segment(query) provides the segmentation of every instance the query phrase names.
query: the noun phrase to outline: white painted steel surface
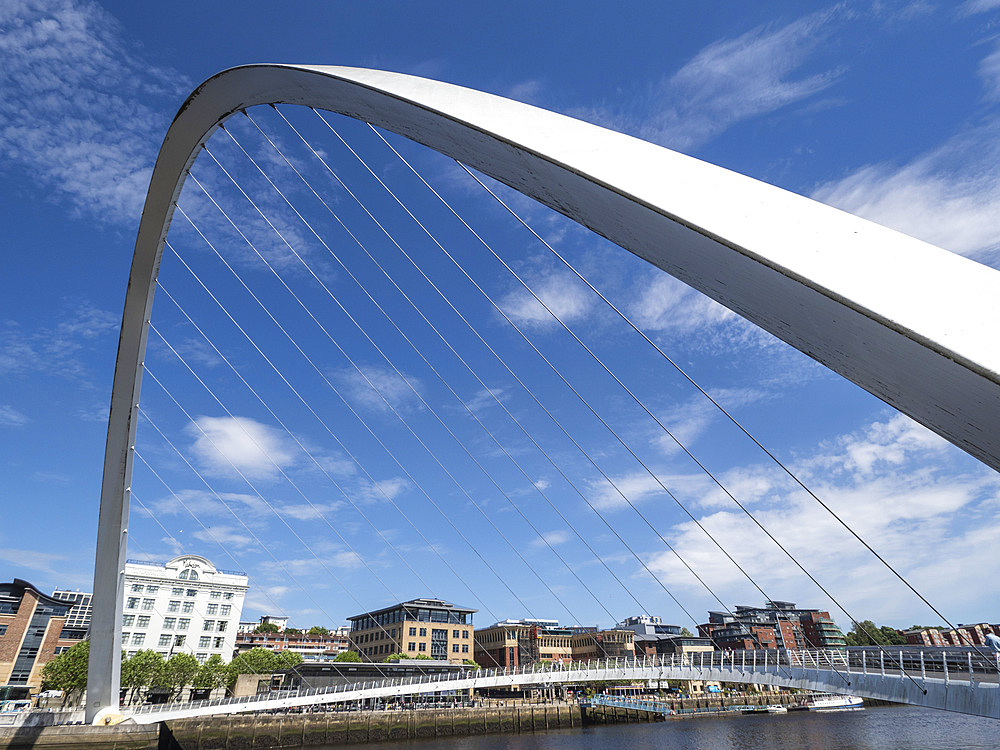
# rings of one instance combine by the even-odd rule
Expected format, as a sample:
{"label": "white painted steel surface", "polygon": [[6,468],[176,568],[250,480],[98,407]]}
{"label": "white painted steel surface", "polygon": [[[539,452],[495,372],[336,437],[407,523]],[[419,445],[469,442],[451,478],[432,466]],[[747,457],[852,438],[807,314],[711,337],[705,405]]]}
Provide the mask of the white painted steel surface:
{"label": "white painted steel surface", "polygon": [[[145,724],[183,718],[282,709],[374,699],[387,699],[444,691],[460,691],[516,686],[575,684],[604,681],[640,681],[687,680],[762,684],[879,699],[1000,719],[1000,688],[997,683],[997,664],[976,653],[952,650],[944,663],[939,650],[926,659],[919,652],[908,650],[888,654],[889,671],[868,668],[864,659],[847,658],[842,651],[709,652],[651,659],[617,659],[565,665],[532,665],[518,670],[481,670],[458,675],[401,678],[322,689],[305,690],[241,698],[143,707],[126,715],[138,723]],[[950,676],[942,667],[949,662],[961,663],[969,659],[976,669]],[[912,667],[920,663],[933,665],[931,677]]]}
{"label": "white painted steel surface", "polygon": [[87,719],[116,707],[120,646],[117,641],[136,413],[155,278],[175,202],[198,148],[222,121],[245,107],[273,102],[309,105],[358,118],[403,135],[472,166],[555,209],[681,279],[885,400],[996,469],[1000,465],[1000,340],[985,327],[1000,314],[1000,272],[794,194],[619,133],[485,93],[396,73],[342,67],[255,65],[227,70],[206,81],[188,98],[168,131],[154,170],[141,221],[125,305],[111,405],[100,512],[92,632],[106,634],[92,641]]}

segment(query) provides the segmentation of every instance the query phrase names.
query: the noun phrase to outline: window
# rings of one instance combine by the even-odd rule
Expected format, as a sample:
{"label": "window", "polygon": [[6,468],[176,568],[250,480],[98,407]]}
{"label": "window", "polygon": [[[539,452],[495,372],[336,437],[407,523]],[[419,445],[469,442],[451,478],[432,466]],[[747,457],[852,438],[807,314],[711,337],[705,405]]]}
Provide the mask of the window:
{"label": "window", "polygon": [[126,606],[127,609],[134,609],[138,607],[139,603],[139,597],[130,597],[127,599]]}
{"label": "window", "polygon": [[453,630],[452,637],[456,639],[460,637],[460,631],[458,630]]}
{"label": "window", "polygon": [[[132,614],[124,614],[123,617],[123,623],[122,623],[124,627],[130,627],[133,625],[136,616]],[[7,626],[3,626],[4,628]]]}
{"label": "window", "polygon": [[157,593],[159,588],[159,587],[155,585],[147,585],[146,588],[146,592],[149,593]]}
{"label": "window", "polygon": [[171,595],[174,596],[179,596],[183,595],[184,591],[184,589],[180,587],[173,587],[171,590]]}
{"label": "window", "polygon": [[167,611],[173,613],[179,611],[180,604],[180,600],[171,600],[168,604]]}
{"label": "window", "polygon": [[210,599],[216,600],[221,598],[221,592],[217,591],[211,591],[209,597],[210,595]]}
{"label": "window", "polygon": [[143,590],[143,585],[139,584],[133,584],[131,587],[131,592],[140,592],[140,594]]}
{"label": "window", "polygon": [[194,608],[194,602],[185,601],[182,606],[182,613],[192,613]]}
{"label": "window", "polygon": [[223,648],[225,639],[222,637],[216,637],[214,640],[214,648],[219,649]]}
{"label": "window", "polygon": [[422,636],[422,637],[427,635],[427,629],[425,628],[420,628],[419,631],[420,629],[419,635]]}
{"label": "window", "polygon": [[215,615],[218,613],[218,609],[219,605],[214,603],[211,603],[207,605],[206,613],[210,615]]}
{"label": "window", "polygon": [[198,590],[194,589],[186,589],[185,595],[188,597],[192,597],[196,596]]}
{"label": "window", "polygon": [[197,653],[196,658],[199,664],[203,664],[207,661],[208,657],[207,653]]}
{"label": "window", "polygon": [[180,618],[178,621],[178,630],[188,630],[191,622],[190,618]]}
{"label": "window", "polygon": [[231,592],[225,592],[222,597],[226,600],[232,600],[234,596],[235,595]]}
{"label": "window", "polygon": [[144,628],[148,628],[150,623],[150,616],[138,616],[137,627]]}
{"label": "window", "polygon": [[214,630],[215,626],[215,620],[205,620],[203,624],[203,631],[210,631]]}
{"label": "window", "polygon": [[130,636],[130,632],[123,632],[122,635],[122,644],[124,645],[128,640]]}
{"label": "window", "polygon": [[176,635],[174,641],[174,646],[183,646],[187,637],[183,635]]}
{"label": "window", "polygon": [[137,632],[132,634],[131,645],[142,645],[144,642],[145,634]]}
{"label": "window", "polygon": [[418,650],[421,652],[425,652],[427,644],[423,642],[422,642],[418,644],[419,648]]}
{"label": "window", "polygon": [[231,614],[231,605],[221,605],[220,610],[220,615],[227,616]]}
{"label": "window", "polygon": [[462,644],[462,651],[463,653],[467,653],[469,652],[469,648],[468,644]]}
{"label": "window", "polygon": [[468,639],[469,635],[469,631],[465,630],[463,631],[462,632],[462,638],[464,639]]}
{"label": "window", "polygon": [[409,630],[409,636],[416,636],[418,630],[414,627],[410,627]]}
{"label": "window", "polygon": [[176,618],[172,617],[165,617],[163,623],[163,629],[170,630],[174,629],[176,622]]}
{"label": "window", "polygon": [[458,653],[459,651],[459,644],[454,644],[453,643],[452,648],[453,653]]}
{"label": "window", "polygon": [[201,648],[209,648],[211,641],[211,637],[207,636],[201,636],[199,639],[198,646]]}
{"label": "window", "polygon": [[154,609],[155,599],[147,598],[143,599],[142,608],[144,610],[150,610]]}
{"label": "window", "polygon": [[171,641],[171,634],[161,634],[159,637],[158,646],[163,647],[169,646]]}
{"label": "window", "polygon": [[0,636],[3,636],[6,632],[8,626],[5,624],[0,624]]}
{"label": "window", "polygon": [[226,631],[228,625],[227,621],[221,620],[218,623],[217,631],[222,632]]}
{"label": "window", "polygon": [[129,651],[127,654],[127,658],[133,658],[139,652],[135,651]]}
{"label": "window", "polygon": [[411,652],[415,650],[415,643],[413,642],[409,642],[408,645],[407,652]]}

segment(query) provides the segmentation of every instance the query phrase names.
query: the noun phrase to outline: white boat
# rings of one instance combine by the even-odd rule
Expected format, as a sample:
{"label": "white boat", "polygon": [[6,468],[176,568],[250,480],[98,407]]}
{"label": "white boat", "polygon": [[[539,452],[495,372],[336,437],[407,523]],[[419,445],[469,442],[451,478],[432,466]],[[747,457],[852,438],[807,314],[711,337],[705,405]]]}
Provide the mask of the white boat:
{"label": "white boat", "polygon": [[787,713],[788,710],[786,706],[780,705],[769,705],[765,707],[768,714],[778,714]]}
{"label": "white boat", "polygon": [[863,701],[861,697],[842,695],[831,695],[827,696],[818,696],[810,699],[796,708],[807,710],[830,710],[859,709],[863,708]]}

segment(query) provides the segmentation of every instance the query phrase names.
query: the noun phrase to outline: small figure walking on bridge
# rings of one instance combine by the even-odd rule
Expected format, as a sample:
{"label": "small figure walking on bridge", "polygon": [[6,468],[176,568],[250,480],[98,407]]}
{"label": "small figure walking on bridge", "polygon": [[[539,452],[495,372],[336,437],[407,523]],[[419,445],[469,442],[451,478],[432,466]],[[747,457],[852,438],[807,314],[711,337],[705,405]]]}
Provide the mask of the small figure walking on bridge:
{"label": "small figure walking on bridge", "polygon": [[986,645],[995,653],[1000,653],[1000,636],[988,631],[985,636]]}

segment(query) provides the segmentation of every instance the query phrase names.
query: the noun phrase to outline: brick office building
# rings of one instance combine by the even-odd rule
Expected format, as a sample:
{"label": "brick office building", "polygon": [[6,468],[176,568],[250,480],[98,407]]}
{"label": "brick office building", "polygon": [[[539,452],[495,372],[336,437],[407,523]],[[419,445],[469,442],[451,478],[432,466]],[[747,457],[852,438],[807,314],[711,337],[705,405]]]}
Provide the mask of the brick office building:
{"label": "brick office building", "polygon": [[478,610],[460,607],[438,599],[420,598],[350,617],[350,649],[356,651],[364,661],[382,661],[391,654],[402,653],[409,657],[426,656],[436,660],[459,662],[473,659],[473,633],[472,616]]}
{"label": "brick office building", "polygon": [[0,584],[0,696],[8,698],[24,697],[39,692],[43,667],[59,653],[81,641],[80,630],[66,630],[66,618],[73,606],[73,602],[61,601],[45,594],[26,581],[15,578],[12,582]]}

